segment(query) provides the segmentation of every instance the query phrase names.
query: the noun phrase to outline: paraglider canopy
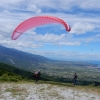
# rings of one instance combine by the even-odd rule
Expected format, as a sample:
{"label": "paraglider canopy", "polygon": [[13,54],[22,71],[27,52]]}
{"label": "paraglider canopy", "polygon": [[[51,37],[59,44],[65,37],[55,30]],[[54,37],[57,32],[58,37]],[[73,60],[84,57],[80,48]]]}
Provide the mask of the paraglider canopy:
{"label": "paraglider canopy", "polygon": [[18,26],[14,31],[11,38],[14,40],[15,40],[22,34],[26,31],[30,29],[41,25],[53,23],[59,23],[63,25],[64,25],[64,26],[67,32],[68,30],[68,33],[71,29],[71,27],[61,19],[56,17],[50,16],[35,16],[37,17],[33,17],[26,20],[20,24]]}

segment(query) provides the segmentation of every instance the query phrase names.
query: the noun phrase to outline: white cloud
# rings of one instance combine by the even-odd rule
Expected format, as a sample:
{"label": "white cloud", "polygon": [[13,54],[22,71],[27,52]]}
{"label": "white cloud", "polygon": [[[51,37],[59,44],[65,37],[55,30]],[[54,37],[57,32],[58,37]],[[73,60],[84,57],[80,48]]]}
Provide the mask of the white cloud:
{"label": "white cloud", "polygon": [[100,34],[96,34],[96,37],[100,37]]}
{"label": "white cloud", "polygon": [[55,44],[60,45],[68,45],[72,46],[79,45],[82,43],[78,41],[72,42],[71,42],[67,41],[69,42],[65,41],[63,42],[59,42]]}
{"label": "white cloud", "polygon": [[100,42],[100,34],[96,34],[96,35],[91,36],[84,39],[84,42]]}
{"label": "white cloud", "polygon": [[36,5],[29,5],[27,8],[27,10],[37,13],[41,13],[41,9],[37,8]]}
{"label": "white cloud", "polygon": [[2,6],[2,7],[6,5],[8,6],[9,5],[15,5],[23,0],[5,0],[7,1],[3,0],[0,0],[0,6]]}
{"label": "white cloud", "polygon": [[84,33],[89,32],[95,29],[96,26],[91,23],[83,22],[85,23],[81,22],[76,22],[73,26],[71,32],[70,33],[79,35],[80,34],[86,34]]}
{"label": "white cloud", "polygon": [[1,10],[11,10],[15,8],[18,8],[20,3],[24,0],[9,0],[3,1],[5,0],[0,0],[0,6]]}
{"label": "white cloud", "polygon": [[34,36],[33,39],[35,39],[37,41],[52,42],[58,41],[64,38],[65,34],[62,34],[58,36],[58,35],[50,33],[51,34],[46,33],[45,35],[41,35],[41,34]]}
{"label": "white cloud", "polygon": [[91,53],[87,53],[72,51],[74,50],[68,51],[69,50],[64,51],[60,49],[61,50],[56,51],[58,50],[41,50],[43,51],[39,50],[32,50],[29,52],[41,55],[47,57],[62,60],[60,59],[67,60],[69,59],[70,61],[70,59],[75,60],[99,60],[100,58],[100,54],[98,53],[93,53],[89,52]]}
{"label": "white cloud", "polygon": [[[35,0],[37,1],[30,0],[29,4],[28,2],[29,6],[31,4],[37,5],[38,7],[47,9],[47,10],[51,8],[56,10],[59,11],[67,11],[65,10],[70,11],[72,11],[74,7],[75,8],[78,7],[79,8],[87,10],[99,10],[100,6],[99,0],[89,0],[85,1],[75,0],[69,0],[71,1],[66,0],[60,1],[62,0],[56,0],[58,1],[52,0]],[[59,7],[56,6],[59,5]]]}
{"label": "white cloud", "polygon": [[[50,11],[50,9],[54,9],[54,10],[62,12],[62,11],[66,11],[68,12],[73,11],[73,7],[74,9],[77,8],[79,9],[80,8],[84,10],[92,10],[96,11],[94,10],[99,10],[100,6],[99,0],[88,0],[84,2],[85,1],[75,0],[69,0],[71,1],[66,0],[60,1],[62,0],[56,0],[58,1],[52,0],[27,0],[29,1],[23,0],[11,0],[3,1],[5,0],[0,0],[0,7],[2,7],[4,9],[8,9],[13,10],[17,9],[22,10],[28,9],[29,10],[35,12],[36,9],[36,12],[41,13],[39,12],[43,11],[43,9],[47,11]],[[59,5],[59,7],[56,6]]]}
{"label": "white cloud", "polygon": [[99,0],[88,0],[84,2],[82,1],[80,5],[81,8],[87,10],[98,10],[99,12],[100,6]]}

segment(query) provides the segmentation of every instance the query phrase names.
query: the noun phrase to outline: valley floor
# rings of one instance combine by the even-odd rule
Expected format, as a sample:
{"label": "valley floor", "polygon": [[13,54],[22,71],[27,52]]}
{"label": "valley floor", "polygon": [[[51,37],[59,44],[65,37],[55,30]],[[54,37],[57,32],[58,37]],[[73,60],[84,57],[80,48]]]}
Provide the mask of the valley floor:
{"label": "valley floor", "polygon": [[98,92],[94,92],[94,91],[88,89],[88,87],[84,89],[82,87],[82,89],[77,86],[75,87],[71,87],[60,85],[49,84],[41,83],[36,84],[33,82],[13,83],[12,81],[11,83],[5,82],[1,82],[0,85],[0,100],[100,100],[100,96]]}

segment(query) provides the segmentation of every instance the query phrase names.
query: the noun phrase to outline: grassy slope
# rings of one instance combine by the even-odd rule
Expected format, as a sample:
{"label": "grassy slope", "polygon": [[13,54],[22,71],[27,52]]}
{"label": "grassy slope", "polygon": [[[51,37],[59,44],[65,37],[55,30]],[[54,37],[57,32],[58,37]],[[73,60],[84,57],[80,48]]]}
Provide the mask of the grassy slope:
{"label": "grassy slope", "polygon": [[[97,95],[100,95],[100,86],[91,86],[93,85],[83,86],[79,85],[75,87],[74,88],[73,84],[67,83],[63,83],[59,82],[61,83],[50,81],[40,81],[36,84],[38,85],[42,84],[40,85],[44,84],[42,85],[49,84],[53,87],[53,86],[56,87],[54,86],[63,87],[69,89],[71,89],[75,91],[79,91],[83,92],[90,93]],[[16,83],[14,82],[15,83],[11,82],[10,83],[15,85],[14,86],[14,87],[18,84],[23,85],[27,84],[28,85],[33,85],[34,87],[35,82],[34,81],[28,82],[30,81],[20,81]],[[6,84],[8,83],[9,84],[9,82],[0,82],[0,85],[3,84],[7,83]],[[18,88],[16,91],[17,93]],[[13,89],[12,88],[12,90],[13,90]]]}
{"label": "grassy slope", "polygon": [[32,77],[32,73],[30,72],[19,69],[7,64],[1,63],[0,64],[0,76],[4,76],[2,75],[7,74],[9,76],[18,76],[18,75],[24,78],[26,78],[31,79]]}

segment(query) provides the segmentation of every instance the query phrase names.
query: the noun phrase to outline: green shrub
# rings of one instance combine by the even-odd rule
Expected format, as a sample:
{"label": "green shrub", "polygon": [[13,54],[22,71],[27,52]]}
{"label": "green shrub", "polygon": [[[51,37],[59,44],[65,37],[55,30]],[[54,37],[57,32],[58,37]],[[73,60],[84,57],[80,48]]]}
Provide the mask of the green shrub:
{"label": "green shrub", "polygon": [[16,75],[12,73],[11,74],[7,73],[5,75],[4,73],[1,77],[0,75],[0,80],[3,81],[12,81],[17,82],[23,79],[20,75]]}
{"label": "green shrub", "polygon": [[0,78],[0,80],[5,81],[10,81],[10,80],[7,74],[3,74]]}

